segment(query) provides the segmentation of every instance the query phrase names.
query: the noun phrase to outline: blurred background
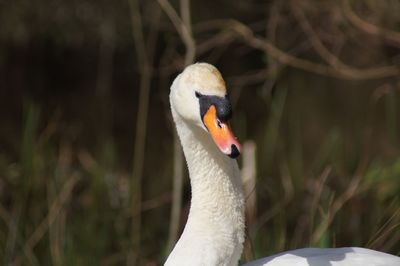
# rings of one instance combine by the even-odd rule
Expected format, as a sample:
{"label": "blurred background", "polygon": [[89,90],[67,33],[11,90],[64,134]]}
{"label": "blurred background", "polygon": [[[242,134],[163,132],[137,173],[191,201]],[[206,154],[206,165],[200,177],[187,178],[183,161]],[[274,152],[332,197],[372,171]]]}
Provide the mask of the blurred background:
{"label": "blurred background", "polygon": [[248,212],[247,241],[242,262],[285,250],[309,246],[324,247],[361,246],[400,255],[400,1],[363,0],[245,1],[131,0],[121,1],[1,0],[0,8],[0,265],[159,265],[163,263],[185,223],[190,201],[190,186],[169,110],[169,86],[176,75],[189,63],[201,61],[216,65],[225,77],[234,109],[233,130],[246,149],[239,159],[245,181]]}

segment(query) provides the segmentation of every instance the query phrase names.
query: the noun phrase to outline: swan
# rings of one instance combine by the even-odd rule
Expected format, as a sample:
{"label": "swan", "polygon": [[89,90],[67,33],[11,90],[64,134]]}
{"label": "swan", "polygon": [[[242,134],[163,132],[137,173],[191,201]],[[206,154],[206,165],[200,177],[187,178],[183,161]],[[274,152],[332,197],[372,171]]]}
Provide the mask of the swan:
{"label": "swan", "polygon": [[[235,159],[240,153],[240,145],[231,130],[228,122],[232,114],[232,108],[228,99],[224,80],[217,68],[207,63],[196,63],[185,68],[183,72],[176,77],[172,84],[170,91],[170,102],[172,114],[183,149],[189,172],[192,196],[189,215],[183,233],[168,257],[164,265],[169,266],[233,266],[238,264],[242,251],[245,235],[245,220],[244,210],[245,202],[238,165]],[[341,266],[345,265],[360,266],[372,265],[393,266],[400,266],[400,258],[396,256],[362,248],[338,248],[330,249],[306,248],[281,253],[245,264],[247,266],[289,266]]]}

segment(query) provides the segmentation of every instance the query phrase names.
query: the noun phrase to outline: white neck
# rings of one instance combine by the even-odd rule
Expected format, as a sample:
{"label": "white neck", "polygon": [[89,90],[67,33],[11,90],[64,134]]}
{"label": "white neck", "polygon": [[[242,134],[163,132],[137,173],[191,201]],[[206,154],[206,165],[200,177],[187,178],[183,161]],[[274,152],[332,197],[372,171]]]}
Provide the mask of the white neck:
{"label": "white neck", "polygon": [[191,208],[186,226],[182,235],[168,259],[165,265],[237,265],[241,254],[244,240],[244,200],[239,170],[236,161],[219,151],[207,132],[199,127],[188,125],[172,110],[175,121],[189,170],[192,192]]}

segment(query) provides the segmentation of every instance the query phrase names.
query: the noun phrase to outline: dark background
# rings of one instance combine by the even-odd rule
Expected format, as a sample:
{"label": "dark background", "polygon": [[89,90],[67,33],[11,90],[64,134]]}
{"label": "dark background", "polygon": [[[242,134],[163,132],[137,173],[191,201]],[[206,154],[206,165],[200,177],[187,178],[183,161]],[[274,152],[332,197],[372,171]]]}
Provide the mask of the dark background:
{"label": "dark background", "polygon": [[[168,238],[174,238],[169,229],[174,166],[174,127],[169,109],[169,86],[176,75],[190,62],[204,61],[216,65],[225,78],[234,108],[233,128],[241,143],[255,142],[256,158],[247,163],[256,165],[254,176],[257,184],[249,193],[256,197],[248,226],[248,241],[243,261],[289,249],[311,246],[325,247],[362,246],[400,255],[400,151],[399,146],[400,2],[372,0],[238,1],[192,1],[190,7],[191,23],[185,17],[185,1],[139,1],[135,0],[119,1],[1,0],[0,8],[0,265],[159,265],[168,255]],[[178,227],[183,228],[190,198],[190,188],[185,169],[182,211]],[[189,54],[194,48],[196,52],[194,58]]]}

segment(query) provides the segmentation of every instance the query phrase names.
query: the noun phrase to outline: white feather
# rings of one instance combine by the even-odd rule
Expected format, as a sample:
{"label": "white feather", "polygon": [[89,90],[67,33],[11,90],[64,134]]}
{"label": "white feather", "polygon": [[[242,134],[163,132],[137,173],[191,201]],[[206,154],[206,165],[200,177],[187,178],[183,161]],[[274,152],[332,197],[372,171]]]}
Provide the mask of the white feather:
{"label": "white feather", "polygon": [[399,257],[369,249],[353,247],[347,247],[345,248],[307,248],[287,251],[268,257],[264,258],[248,263],[242,266],[286,266],[290,265],[297,266],[400,266],[400,259]]}
{"label": "white feather", "polygon": [[[195,96],[195,91],[209,95],[225,96],[226,92],[225,84],[218,70],[210,64],[199,63],[187,67],[184,72],[177,77],[171,87],[170,99],[172,113],[183,148],[189,171],[192,191],[191,206],[187,223],[182,235],[165,263],[168,266],[233,266],[237,265],[242,252],[244,237],[244,200],[239,170],[236,161],[219,151],[206,130],[200,118],[198,99]],[[360,266],[400,266],[400,258],[395,256],[363,248],[346,248],[326,249],[308,248],[289,251],[248,263],[244,266]]]}

